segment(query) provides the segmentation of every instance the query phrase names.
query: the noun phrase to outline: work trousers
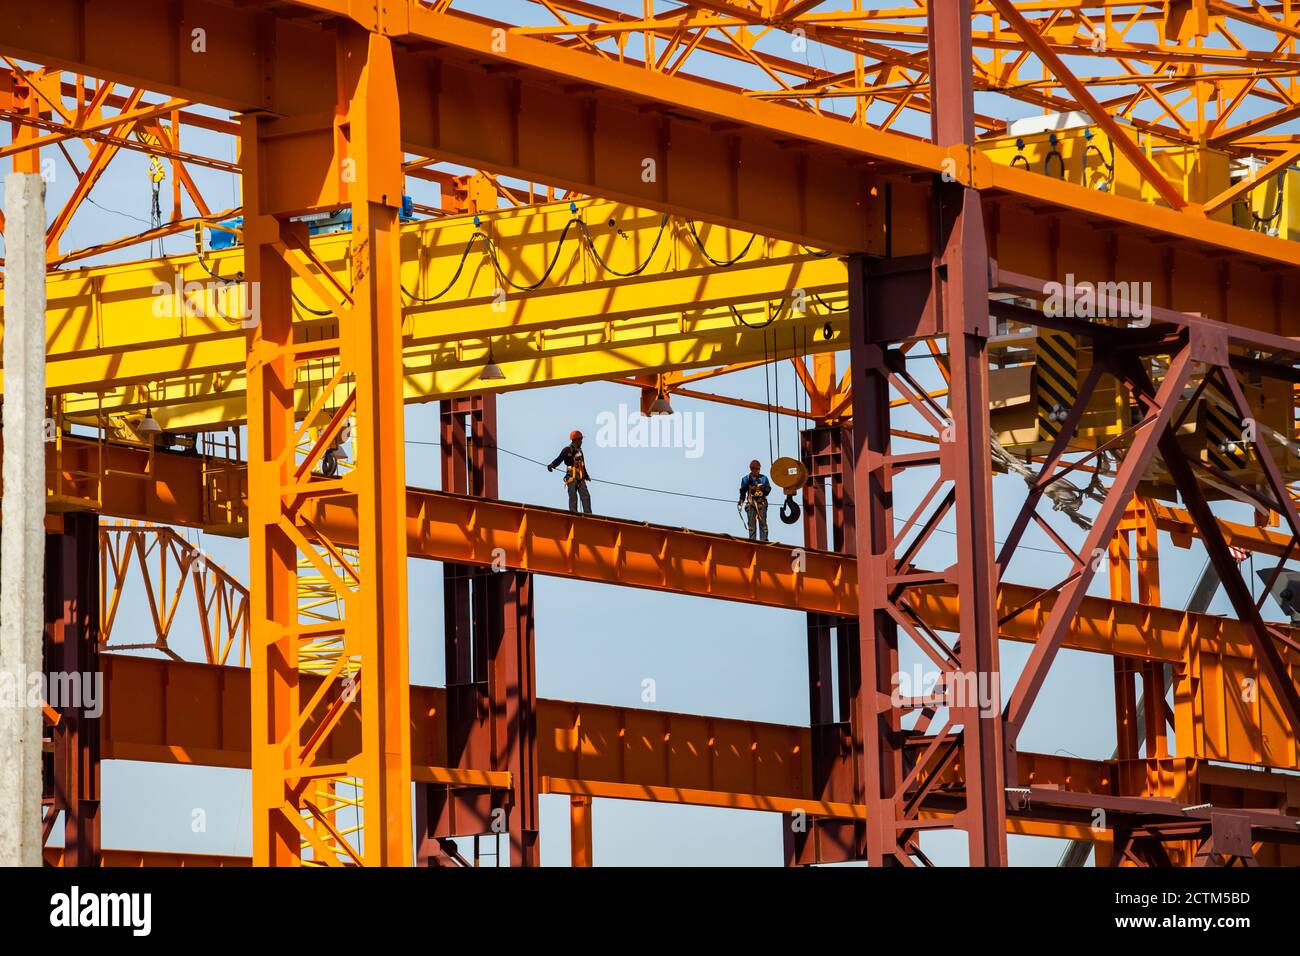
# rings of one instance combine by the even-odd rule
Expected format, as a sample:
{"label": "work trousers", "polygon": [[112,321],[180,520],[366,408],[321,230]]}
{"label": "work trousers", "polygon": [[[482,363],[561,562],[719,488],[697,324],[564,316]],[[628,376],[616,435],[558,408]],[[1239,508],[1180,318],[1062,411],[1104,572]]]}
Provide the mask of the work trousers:
{"label": "work trousers", "polygon": [[586,480],[574,480],[567,485],[569,511],[575,513],[579,511],[578,503],[581,499],[582,509],[587,515],[592,513],[590,496]]}
{"label": "work trousers", "polygon": [[765,499],[760,502],[752,502],[745,507],[745,511],[748,521],[749,540],[754,540],[757,534],[762,542],[768,542],[768,533],[767,514],[768,504]]}

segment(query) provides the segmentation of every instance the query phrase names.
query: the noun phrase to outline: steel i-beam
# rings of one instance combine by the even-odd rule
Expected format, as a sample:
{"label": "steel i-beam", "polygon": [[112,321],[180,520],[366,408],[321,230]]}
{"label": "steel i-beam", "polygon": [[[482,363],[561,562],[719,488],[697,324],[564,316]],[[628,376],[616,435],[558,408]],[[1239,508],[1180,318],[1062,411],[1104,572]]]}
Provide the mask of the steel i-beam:
{"label": "steel i-beam", "polygon": [[[397,116],[398,93],[390,39],[347,27],[337,34],[336,54],[343,81],[329,136],[305,135],[322,117],[275,119],[251,115],[244,119],[246,241],[249,281],[260,284],[262,313],[249,334],[249,521],[252,611],[254,859],[259,865],[298,863],[304,844],[317,862],[407,866],[413,862],[407,633],[405,506],[398,215],[402,196],[402,157]],[[351,266],[346,285],[334,280],[312,255],[303,225],[294,217],[341,204],[352,207]],[[306,280],[339,318],[336,338],[296,344],[292,335],[290,271]],[[303,623],[297,607],[296,573],[301,554],[342,598],[343,618],[338,623]],[[341,835],[313,794],[342,780],[361,784],[364,841]],[[298,656],[303,642],[341,636],[345,645],[322,687],[307,700],[300,694]],[[306,516],[310,505],[325,499],[344,504],[356,514],[355,557],[345,553]],[[344,714],[355,707],[361,714],[361,749],[343,765],[322,765],[316,757]],[[311,480],[348,421],[352,419],[355,469],[343,476]],[[302,427],[295,425],[293,381],[304,362],[325,380]]]}
{"label": "steel i-beam", "polygon": [[[942,659],[945,679],[960,686],[995,685],[999,673],[989,445],[987,363],[989,267],[980,195],[951,175],[934,180],[935,243],[929,255],[906,261],[850,259],[851,358],[854,401],[854,487],[859,578],[860,681],[865,743],[859,765],[868,814],[867,857],[869,865],[911,865],[919,852],[916,810],[941,773],[959,759],[967,782],[964,806],[952,823],[966,830],[971,865],[1006,864],[1004,776],[1000,716],[979,705],[978,694],[956,696],[944,727],[924,737],[928,746],[916,761],[905,760],[900,710],[892,703],[898,671],[900,630]],[[970,4],[961,0],[944,0],[929,7],[933,142],[941,146],[969,146],[973,139]],[[922,583],[909,559],[947,511],[953,513],[959,561],[935,578],[956,587],[959,604],[957,642],[951,647],[923,626],[907,599],[908,584]],[[908,375],[895,344],[907,339],[943,335],[948,342],[949,409],[937,409]],[[892,486],[902,473],[926,467],[939,470],[926,502],[939,502],[906,553],[897,555]],[[890,390],[895,388],[938,435],[935,452],[896,455],[891,446]],[[931,715],[923,713],[911,734],[927,730]]]}
{"label": "steel i-beam", "polygon": [[[444,566],[444,597],[447,704],[447,749],[449,766],[464,769],[486,769],[510,774],[510,788],[463,787],[446,784],[417,784],[416,818],[420,861],[445,865],[450,858],[445,849],[448,837],[484,833],[507,834],[511,866],[538,866],[536,707],[531,574],[448,562]],[[491,394],[442,402],[440,442],[443,490],[492,498],[497,497],[496,397]]]}
{"label": "steel i-beam", "polygon": [[[812,785],[818,800],[861,803],[860,781],[854,775],[854,757],[865,745],[858,695],[864,692],[860,683],[849,677],[859,672],[858,621],[853,617],[812,612],[807,615],[811,765]],[[852,551],[855,541],[851,489],[853,485],[852,429],[839,424],[809,429],[801,433],[801,457],[811,476],[803,495],[805,547],[818,550]],[[783,832],[787,865],[802,865],[865,859],[865,827],[862,821],[787,815]]]}

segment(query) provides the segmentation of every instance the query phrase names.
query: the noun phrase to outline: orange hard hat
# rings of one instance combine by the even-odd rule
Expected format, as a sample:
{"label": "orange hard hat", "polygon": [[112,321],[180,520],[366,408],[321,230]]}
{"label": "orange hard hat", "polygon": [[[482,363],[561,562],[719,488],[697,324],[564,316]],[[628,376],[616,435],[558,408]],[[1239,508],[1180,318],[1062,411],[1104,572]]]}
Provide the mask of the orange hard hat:
{"label": "orange hard hat", "polygon": [[576,430],[571,431],[570,436],[569,436],[571,440],[578,440],[583,438],[581,431],[574,429]]}
{"label": "orange hard hat", "polygon": [[752,469],[762,468],[760,462],[756,459],[750,461],[749,467]]}

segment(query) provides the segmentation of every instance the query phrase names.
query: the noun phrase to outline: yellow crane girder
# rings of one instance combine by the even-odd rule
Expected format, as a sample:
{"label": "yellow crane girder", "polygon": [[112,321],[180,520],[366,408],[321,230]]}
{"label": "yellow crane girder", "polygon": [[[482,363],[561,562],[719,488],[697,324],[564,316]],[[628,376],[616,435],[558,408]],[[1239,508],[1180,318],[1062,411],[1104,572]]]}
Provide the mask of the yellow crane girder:
{"label": "yellow crane girder", "polygon": [[[582,200],[408,224],[402,231],[406,396],[409,402],[680,369],[703,368],[830,351],[846,347],[846,274],[842,261],[795,244],[668,217],[652,211],[599,200]],[[258,321],[258,292],[234,281],[243,268],[243,250],[235,249],[51,273],[47,285],[47,390],[61,397],[65,417],[93,424],[103,414],[149,411],[164,430],[176,432],[219,428],[245,421],[246,326]],[[296,337],[305,350],[338,331],[329,297],[349,287],[352,233],[340,232],[312,238],[315,272],[294,276]],[[303,413],[334,372],[322,359],[318,370],[309,363],[299,380],[298,406]],[[506,377],[493,381],[478,378],[490,351]]]}

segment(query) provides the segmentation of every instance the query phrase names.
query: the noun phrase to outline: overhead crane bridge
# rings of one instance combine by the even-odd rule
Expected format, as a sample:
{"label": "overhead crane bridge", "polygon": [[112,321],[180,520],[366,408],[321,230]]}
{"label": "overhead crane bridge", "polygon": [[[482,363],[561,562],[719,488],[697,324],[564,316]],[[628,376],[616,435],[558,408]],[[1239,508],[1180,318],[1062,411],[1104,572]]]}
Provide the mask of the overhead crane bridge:
{"label": "overhead crane bridge", "polygon": [[[1098,865],[1300,863],[1300,634],[1257,602],[1238,557],[1297,558],[1296,303],[1300,298],[1300,140],[1283,129],[1295,116],[1300,16],[1281,4],[1037,4],[1006,0],[936,0],[915,9],[836,10],[808,0],[711,0],[629,11],[563,2],[537,5],[538,23],[498,23],[484,4],[447,0],[141,3],[124,0],[0,0],[0,110],[13,132],[0,154],[26,173],[66,158],[76,183],[47,230],[47,667],[105,672],[109,701],[101,719],[49,708],[45,838],[62,821],[65,845],[45,852],[61,865],[465,865],[453,838],[482,834],[496,810],[507,822],[510,865],[537,865],[540,793],[570,797],[574,865],[591,865],[594,797],[783,813],[786,864],[928,865],[922,835],[960,829],[971,865],[1005,865],[1008,833],[1086,841]],[[650,400],[677,395],[797,418],[801,430],[803,548],[499,500],[496,394],[593,380],[619,382]],[[806,612],[810,725],[789,726],[539,698],[534,684],[533,578],[537,574]],[[106,758],[252,770],[252,859],[100,847],[98,763]],[[1018,739],[1063,648],[1114,659],[1116,753],[1108,761],[1026,751]],[[158,215],[147,230],[69,249],[70,226],[111,163],[130,152],[149,157]],[[410,682],[406,557],[443,563],[447,687]],[[1032,648],[1002,710],[955,696],[896,698],[900,654],[923,652],[953,689],[968,677],[1001,676],[1000,641]],[[1203,550],[1233,606],[1228,617],[1162,603],[1158,555],[1170,546]],[[408,485],[402,453],[406,404],[439,401],[441,490]],[[791,408],[709,390],[730,371],[790,361],[808,401]],[[1072,570],[1051,587],[1015,582],[1011,564],[1031,527],[1046,532]],[[248,539],[249,580],[224,572],[174,528]],[[834,74],[785,57],[762,38],[796,33],[848,64]],[[1023,476],[1025,500],[1010,527],[993,535],[993,472]],[[122,591],[144,586],[154,640],[115,636]],[[214,210],[196,172],[241,176],[241,206]],[[1009,122],[976,111],[995,94],[1044,114]],[[192,236],[191,254],[141,257],[145,243]],[[182,641],[176,611],[193,598],[202,634]],[[757,71],[773,88],[741,86],[718,62]],[[892,493],[902,482],[925,490],[906,514]],[[238,141],[237,161],[191,143]],[[1249,504],[1253,518],[1227,521],[1220,502]],[[1073,537],[1045,519],[1052,507],[1074,519]]]}

